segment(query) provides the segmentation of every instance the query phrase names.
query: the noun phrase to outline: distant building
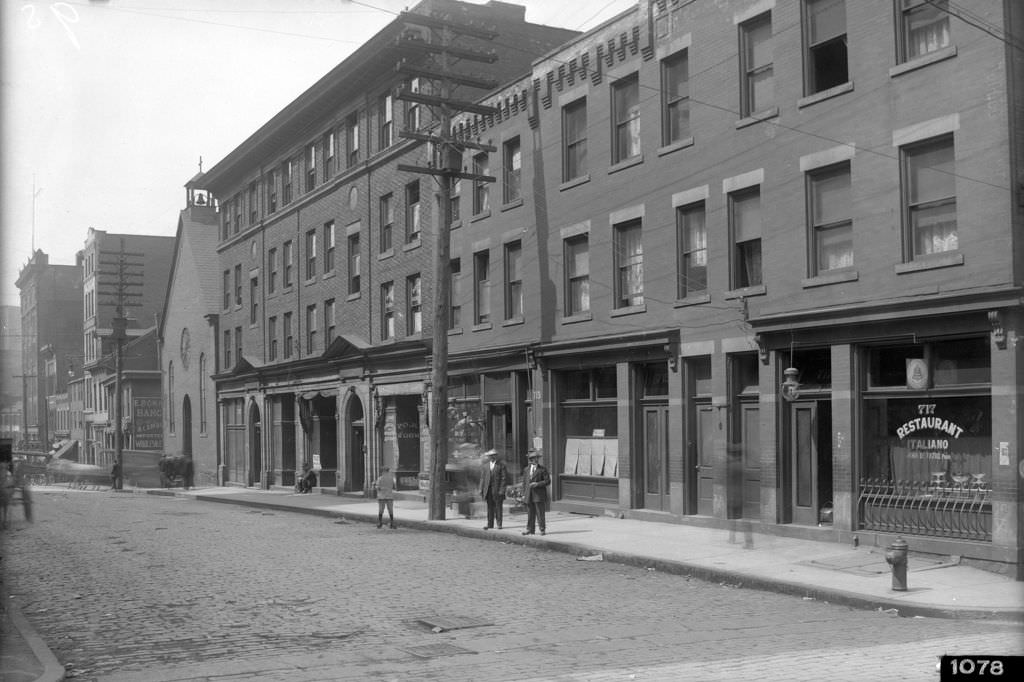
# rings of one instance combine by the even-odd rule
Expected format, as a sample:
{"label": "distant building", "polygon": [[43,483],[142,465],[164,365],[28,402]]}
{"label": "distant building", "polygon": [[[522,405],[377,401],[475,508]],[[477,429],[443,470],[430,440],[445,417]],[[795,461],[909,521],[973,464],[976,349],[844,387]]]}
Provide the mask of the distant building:
{"label": "distant building", "polygon": [[65,392],[67,384],[66,365],[80,357],[79,343],[82,326],[82,268],[80,262],[73,265],[54,265],[49,263],[49,256],[41,250],[36,250],[29,262],[20,271],[17,283],[21,298],[21,364],[18,381],[21,385],[24,398],[24,436],[22,448],[43,451],[48,450],[53,440],[47,396]]}
{"label": "distant building", "polygon": [[14,443],[20,441],[22,425],[22,383],[20,378],[21,372],[21,315],[19,306],[0,306],[0,437],[9,439]]}
{"label": "distant building", "polygon": [[165,452],[170,455],[181,455],[193,458],[196,485],[222,482],[217,424],[216,386],[212,378],[216,368],[218,316],[221,310],[218,292],[220,266],[217,252],[219,216],[202,187],[202,174],[187,183],[187,205],[179,216],[175,251],[159,328],[160,360],[164,380],[162,429]]}
{"label": "distant building", "polygon": [[[119,280],[123,280],[127,338],[129,342],[155,328],[162,310],[174,247],[174,238],[149,235],[113,234],[90,227],[81,257],[83,270],[82,303],[84,318],[78,329],[84,354],[84,384],[83,388],[85,445],[83,460],[92,463],[100,463],[102,451],[114,449],[113,404],[106,402],[109,392],[102,387],[115,375],[114,360],[113,321],[115,317]],[[150,346],[136,347],[135,353],[149,352]],[[159,368],[154,344],[152,362]],[[129,414],[125,404],[124,416]]]}

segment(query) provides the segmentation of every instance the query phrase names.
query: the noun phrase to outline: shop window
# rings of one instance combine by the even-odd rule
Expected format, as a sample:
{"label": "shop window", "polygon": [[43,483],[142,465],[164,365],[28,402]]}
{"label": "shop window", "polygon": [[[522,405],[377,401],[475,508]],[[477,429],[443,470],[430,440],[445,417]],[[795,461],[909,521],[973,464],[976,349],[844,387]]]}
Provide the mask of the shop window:
{"label": "shop window", "polygon": [[[561,428],[564,435],[564,459],[562,473],[566,475],[608,478],[618,477],[617,400],[614,388],[616,371],[613,367],[562,372]],[[575,487],[571,486],[566,489],[567,495],[574,495]]]}

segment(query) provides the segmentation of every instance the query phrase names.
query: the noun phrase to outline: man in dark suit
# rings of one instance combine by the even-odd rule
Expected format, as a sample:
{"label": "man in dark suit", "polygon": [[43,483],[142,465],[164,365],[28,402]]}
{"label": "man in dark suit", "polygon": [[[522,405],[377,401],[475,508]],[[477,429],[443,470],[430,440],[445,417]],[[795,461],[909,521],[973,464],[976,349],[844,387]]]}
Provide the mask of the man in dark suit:
{"label": "man in dark suit", "polygon": [[545,510],[548,504],[548,487],[550,483],[550,475],[547,468],[540,463],[540,452],[532,449],[528,454],[529,463],[523,471],[522,496],[528,512],[527,528],[522,535],[533,535],[538,525],[542,536],[546,534]]}
{"label": "man in dark suit", "polygon": [[480,481],[480,493],[482,498],[486,500],[487,506],[487,524],[484,530],[493,529],[496,521],[498,530],[502,529],[503,502],[505,495],[505,490],[509,480],[507,468],[503,462],[497,460],[497,452],[494,448],[484,453],[486,460],[482,465]]}

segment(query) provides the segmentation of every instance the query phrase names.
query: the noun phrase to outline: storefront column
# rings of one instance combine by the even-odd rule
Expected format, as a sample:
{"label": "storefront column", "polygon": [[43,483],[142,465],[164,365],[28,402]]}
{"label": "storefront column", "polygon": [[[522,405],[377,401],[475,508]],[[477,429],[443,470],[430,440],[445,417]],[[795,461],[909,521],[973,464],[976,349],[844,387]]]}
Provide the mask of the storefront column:
{"label": "storefront column", "polygon": [[714,437],[713,472],[713,517],[720,519],[729,519],[729,492],[728,488],[729,462],[729,432],[727,426],[729,407],[729,394],[727,365],[728,363],[726,353],[719,348],[719,352],[713,353],[711,359],[712,404],[716,409],[716,433]]}
{"label": "storefront column", "polygon": [[850,345],[838,344],[831,347],[832,413],[832,450],[833,528],[843,531],[854,531],[856,522],[857,481],[853,447],[854,417],[853,350]]}
{"label": "storefront column", "polygon": [[1024,314],[1014,310],[1001,310],[993,324],[994,332],[990,335],[991,347],[992,430],[992,541],[994,545],[1009,548],[1015,557],[1016,580],[1024,580],[1024,523],[1021,517],[1024,504],[1021,481],[1024,476],[1024,459],[1021,455],[1020,445],[1024,440],[1024,349]]}
{"label": "storefront column", "polygon": [[307,453],[306,455],[307,441],[302,424],[301,409],[302,397],[297,391],[293,396],[295,418],[293,422],[294,436],[295,462],[297,479],[301,465],[307,461]]}
{"label": "storefront column", "polygon": [[632,447],[634,440],[633,425],[637,402],[635,382],[632,380],[629,363],[621,362],[616,364],[616,381],[618,390],[617,411],[618,445],[618,464],[619,508],[624,509],[636,508],[642,481],[633,481],[633,462],[636,455]]}
{"label": "storefront column", "polygon": [[780,439],[783,431],[779,428],[783,405],[779,396],[778,371],[778,353],[767,352],[768,363],[761,362],[759,378],[760,388],[759,404],[761,417],[760,433],[761,459],[760,520],[766,524],[781,524],[780,475],[781,464],[780,460],[781,446]]}
{"label": "storefront column", "polygon": [[681,517],[685,514],[685,486],[684,481],[687,474],[687,460],[684,433],[685,419],[683,393],[684,395],[682,360],[673,344],[671,357],[668,362],[669,422],[668,444],[669,452],[669,474],[670,514]]}

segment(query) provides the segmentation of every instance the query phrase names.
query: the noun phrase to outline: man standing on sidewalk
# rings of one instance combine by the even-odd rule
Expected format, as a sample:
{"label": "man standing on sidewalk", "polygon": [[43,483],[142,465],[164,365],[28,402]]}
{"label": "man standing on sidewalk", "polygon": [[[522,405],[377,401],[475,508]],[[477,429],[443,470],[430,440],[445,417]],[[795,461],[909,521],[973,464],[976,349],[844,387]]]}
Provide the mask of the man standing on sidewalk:
{"label": "man standing on sidewalk", "polygon": [[497,461],[497,453],[496,449],[490,449],[484,454],[487,459],[482,465],[480,489],[480,493],[487,503],[487,525],[483,528],[486,530],[494,528],[496,521],[497,529],[502,530],[503,503],[505,495],[505,489],[509,479],[507,469],[503,461]]}
{"label": "man standing on sidewalk", "polygon": [[532,449],[528,454],[529,463],[523,472],[522,497],[528,511],[527,528],[522,535],[533,535],[538,524],[542,536],[546,534],[545,514],[548,501],[548,487],[550,483],[550,475],[546,467],[540,464],[540,452]]}
{"label": "man standing on sidewalk", "polygon": [[383,512],[386,506],[389,516],[390,524],[390,528],[396,528],[394,517],[394,489],[395,481],[389,467],[385,466],[375,484],[376,493],[378,501],[378,518],[377,529],[382,527]]}

